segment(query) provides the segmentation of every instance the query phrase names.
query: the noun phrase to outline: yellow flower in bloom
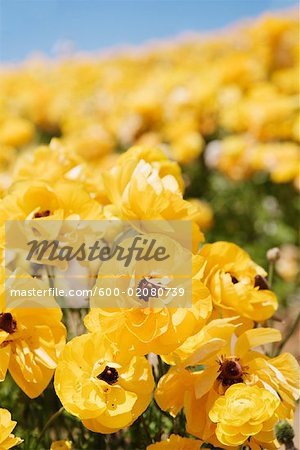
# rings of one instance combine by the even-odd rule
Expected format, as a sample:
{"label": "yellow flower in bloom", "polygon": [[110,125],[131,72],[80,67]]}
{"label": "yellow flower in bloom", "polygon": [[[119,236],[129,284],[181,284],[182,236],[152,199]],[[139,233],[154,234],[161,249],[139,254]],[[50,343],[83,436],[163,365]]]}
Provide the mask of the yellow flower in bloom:
{"label": "yellow flower in bloom", "polygon": [[253,172],[250,162],[251,162],[251,139],[246,135],[233,135],[225,137],[224,139],[210,142],[207,146],[205,152],[205,159],[207,166],[211,169],[216,168],[229,177],[234,180],[241,180],[249,177]]}
{"label": "yellow flower in bloom", "polygon": [[14,169],[14,180],[41,180],[52,183],[57,182],[81,162],[81,161],[75,154],[68,151],[60,144],[58,140],[53,139],[49,145],[50,146],[41,146],[36,148],[33,152],[27,153],[27,152],[20,156]]}
{"label": "yellow flower in bloom", "polygon": [[[22,390],[31,398],[39,396],[49,384],[57,364],[58,357],[65,343],[66,335],[66,330],[62,322],[62,312],[52,296],[42,297],[43,305],[35,303],[32,297],[24,297],[15,300],[13,305],[7,308],[2,305],[2,298],[0,300],[0,381],[5,380],[7,369]],[[29,277],[24,278],[7,280],[7,289],[44,289],[48,287],[40,281]],[[4,289],[1,284],[2,296],[4,296]]]}
{"label": "yellow flower in bloom", "polygon": [[247,331],[239,336],[234,344],[234,332],[237,326],[229,319],[219,319],[210,322],[197,334],[187,339],[184,344],[171,354],[164,357],[165,361],[173,366],[168,371],[159,381],[155,395],[156,401],[163,410],[169,410],[174,417],[183,407],[186,415],[188,432],[204,440],[209,439],[213,432],[213,425],[209,422],[207,414],[214,400],[224,393],[232,384],[243,383],[266,388],[281,400],[278,411],[281,416],[291,418],[295,407],[295,400],[300,396],[297,387],[299,375],[299,367],[294,357],[289,354],[283,354],[275,358],[270,358],[252,348],[280,340],[280,331],[269,328],[259,328]]}
{"label": "yellow flower in bloom", "polygon": [[226,317],[230,316],[239,315],[247,323],[252,321],[261,322],[271,317],[277,308],[277,299],[275,294],[271,292],[266,279],[266,272],[261,267],[254,263],[246,252],[236,245],[232,243],[220,241],[212,244],[207,244],[202,247],[200,254],[205,257],[207,263],[205,267],[204,277],[204,281],[211,293],[213,302],[217,312]]}
{"label": "yellow flower in bloom", "polygon": [[51,450],[72,450],[72,445],[71,441],[63,440],[58,440],[60,441],[56,441],[52,442],[50,449]]}
{"label": "yellow flower in bloom", "polygon": [[109,210],[114,216],[124,220],[188,220],[193,221],[193,237],[194,249],[197,250],[200,241],[203,240],[203,236],[196,222],[198,215],[198,211],[196,207],[184,199],[181,188],[177,180],[178,176],[175,171],[176,177],[171,173],[160,172],[160,166],[155,165],[142,159],[128,158],[124,157],[120,165],[114,166],[109,172],[103,173],[104,188],[112,205],[106,206],[106,214]]}
{"label": "yellow flower in bloom", "polygon": [[[16,146],[34,143],[43,137],[59,136],[64,145],[70,146],[75,154],[91,162],[97,162],[113,151],[126,149],[135,143],[163,144],[180,164],[190,163],[198,158],[202,151],[204,139],[225,129],[230,138],[248,133],[250,139],[270,143],[290,144],[299,140],[298,113],[298,32],[299,22],[293,13],[279,17],[271,16],[260,18],[252,24],[231,30],[221,36],[205,37],[195,36],[166,45],[161,43],[139,52],[106,56],[102,58],[73,58],[61,59],[50,66],[43,60],[36,59],[16,68],[6,68],[0,72],[0,84],[3,100],[0,107],[0,143]],[[253,172],[247,146],[241,145],[236,159],[230,151],[225,151],[217,167],[235,179],[246,177]],[[235,42],[244,42],[244,48],[237,48]]]}
{"label": "yellow flower in bloom", "polygon": [[[0,248],[4,246],[4,227],[5,221],[22,220],[33,220],[45,221],[62,220],[66,219],[71,220],[95,220],[103,218],[102,209],[98,202],[92,199],[89,194],[81,185],[75,182],[67,181],[58,182],[50,185],[42,181],[19,181],[12,186],[7,196],[0,200]],[[49,226],[48,231],[44,236],[49,236]],[[54,227],[50,227],[53,232],[55,233]],[[43,231],[47,231],[47,224]],[[57,230],[60,226],[58,222]]]}
{"label": "yellow flower in bloom", "polygon": [[216,435],[218,439],[223,445],[230,446],[236,446],[245,444],[252,449],[257,449],[274,444],[275,449],[275,438],[273,428],[278,419],[276,411],[280,403],[279,398],[267,390],[256,386],[246,386],[240,383],[230,387],[226,392],[225,395],[217,399],[209,413],[210,420],[217,424],[216,431]]}
{"label": "yellow flower in bloom", "polygon": [[[190,289],[192,289],[191,296],[192,307],[173,307],[159,303],[159,298],[154,300],[153,306],[126,307],[105,309],[97,307],[102,298],[91,298],[91,310],[85,318],[85,325],[90,332],[100,331],[108,336],[113,333],[118,333],[121,339],[126,340],[128,348],[132,347],[139,354],[154,352],[159,354],[168,353],[183,343],[186,338],[200,329],[211,314],[212,307],[209,292],[200,280],[203,269],[203,258],[194,255],[192,263],[192,277]],[[175,253],[176,261],[173,262],[173,269],[180,259],[184,257],[184,253]],[[119,291],[127,292],[127,285],[118,283]],[[120,278],[119,282],[130,283],[130,277]],[[104,286],[105,279],[99,278],[99,286]],[[108,279],[109,285],[116,280]],[[110,271],[110,273],[120,273],[118,268],[117,272]],[[138,279],[136,283],[142,281]],[[122,294],[119,299],[122,300]]]}
{"label": "yellow flower in bloom", "polygon": [[0,450],[7,450],[23,442],[23,440],[13,435],[12,432],[16,425],[16,422],[11,420],[11,415],[9,411],[5,409],[1,408],[0,409]]}
{"label": "yellow flower in bloom", "polygon": [[292,142],[278,143],[261,144],[256,146],[253,156],[253,163],[252,163],[256,170],[263,170],[270,173],[272,181],[276,183],[284,183],[295,180],[299,174],[298,165],[300,154],[299,145]]}
{"label": "yellow flower in bloom", "polygon": [[34,128],[31,122],[25,119],[16,117],[14,118],[9,118],[2,123],[0,123],[0,145],[5,145],[15,147],[19,147],[28,143],[32,140],[34,132],[33,133]]}
{"label": "yellow flower in bloom", "polygon": [[71,121],[73,121],[71,127],[64,127],[64,131],[66,132],[66,136],[63,142],[67,145],[73,148],[75,153],[81,157],[91,161],[101,158],[112,152],[116,144],[114,136],[97,121],[90,120],[87,118],[77,120],[72,118]]}
{"label": "yellow flower in bloom", "polygon": [[195,198],[191,198],[193,199],[188,199],[189,203],[196,207],[198,211],[198,215],[195,219],[196,223],[199,225],[200,229],[206,230],[211,228],[213,224],[213,211],[209,204],[206,202],[202,200]]}
{"label": "yellow flower in bloom", "polygon": [[167,440],[153,444],[149,445],[146,450],[200,450],[202,443],[203,442],[199,441],[193,439],[185,438],[180,437],[182,436],[175,435],[171,435]]}
{"label": "yellow flower in bloom", "polygon": [[85,426],[92,431],[109,434],[130,425],[144,412],[151,400],[154,383],[151,368],[146,358],[136,356],[129,352],[126,340],[118,346],[100,334],[87,334],[75,338],[68,343],[62,352],[55,375],[55,386],[56,392],[66,410],[80,418]]}
{"label": "yellow flower in bloom", "polygon": [[62,219],[76,220],[80,219],[85,220],[102,218],[100,205],[95,200],[91,199],[89,194],[79,185],[75,182],[67,181],[58,182],[51,186],[43,181],[21,181],[14,184],[11,188],[9,193],[0,203],[1,222],[7,220],[25,220],[32,219],[55,220]]}
{"label": "yellow flower in bloom", "polygon": [[125,162],[130,160],[135,162],[136,166],[140,160],[144,160],[145,162],[150,163],[153,168],[158,170],[159,176],[162,177],[169,175],[171,175],[175,177],[181,190],[183,189],[183,179],[182,179],[180,166],[174,161],[171,160],[168,154],[164,150],[157,147],[137,146],[133,146],[120,156],[116,164],[122,166]]}
{"label": "yellow flower in bloom", "polygon": [[188,218],[188,213],[189,209],[193,210],[187,202],[182,199],[182,195],[176,178],[172,175],[167,175],[160,178],[159,170],[143,160],[137,160],[125,159],[122,165],[118,165],[112,168],[110,172],[103,174],[107,194],[110,200],[117,210],[120,218],[130,220],[146,220],[181,219]]}
{"label": "yellow flower in bloom", "polygon": [[[170,144],[172,149],[172,153],[177,161],[182,164],[189,163],[197,159],[202,152],[204,144],[204,141],[200,133],[196,130],[192,130],[184,134],[177,136],[172,140]],[[178,124],[175,125],[178,126]]]}

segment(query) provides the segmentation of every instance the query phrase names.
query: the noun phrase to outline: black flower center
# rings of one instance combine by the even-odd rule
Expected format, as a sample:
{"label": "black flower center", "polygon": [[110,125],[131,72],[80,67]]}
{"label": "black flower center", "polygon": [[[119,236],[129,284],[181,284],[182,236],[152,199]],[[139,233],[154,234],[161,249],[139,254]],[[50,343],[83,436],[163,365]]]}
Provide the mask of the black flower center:
{"label": "black flower center", "polygon": [[270,287],[266,278],[265,278],[260,275],[256,275],[255,278],[255,282],[254,286],[257,287],[259,287],[259,290],[269,290],[270,288]]}
{"label": "black flower center", "polygon": [[98,375],[97,378],[104,381],[110,385],[111,385],[115,384],[118,380],[119,376],[117,370],[114,368],[107,366],[106,366],[103,372]]}
{"label": "black flower center", "polygon": [[222,382],[223,386],[231,386],[232,384],[241,383],[243,382],[243,377],[245,374],[245,367],[242,366],[239,361],[239,358],[224,358],[222,357],[219,361],[220,367],[218,371],[219,373],[218,380]]}
{"label": "black flower center", "polygon": [[154,283],[148,280],[152,278],[151,276],[147,278],[149,279],[144,278],[139,282],[138,286],[139,292],[140,292],[138,296],[140,300],[143,300],[147,302],[149,301],[149,298],[158,298],[159,296],[159,289],[163,290],[164,292],[165,288],[162,285]]}
{"label": "black flower center", "polygon": [[38,212],[37,211],[34,215],[34,218],[41,218],[50,216],[51,213],[50,210],[46,210]]}
{"label": "black flower center", "polygon": [[11,314],[12,313],[1,313],[0,316],[0,330],[2,330],[10,334],[14,333],[15,332],[17,327],[16,322]]}
{"label": "black flower center", "polygon": [[239,282],[238,279],[229,272],[225,272],[228,273],[231,277],[232,283],[235,284]]}

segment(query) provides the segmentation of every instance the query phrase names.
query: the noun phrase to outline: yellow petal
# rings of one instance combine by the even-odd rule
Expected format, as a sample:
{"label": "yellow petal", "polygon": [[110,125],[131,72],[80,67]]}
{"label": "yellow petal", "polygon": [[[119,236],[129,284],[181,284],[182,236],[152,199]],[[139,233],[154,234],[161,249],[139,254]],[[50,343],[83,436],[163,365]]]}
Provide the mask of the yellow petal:
{"label": "yellow petal", "polygon": [[236,342],[235,349],[235,354],[242,357],[247,353],[249,349],[272,342],[276,342],[281,340],[281,335],[280,331],[275,329],[269,328],[258,328],[249,330],[244,333],[240,336],[238,338]]}
{"label": "yellow petal", "polygon": [[215,365],[211,367],[196,375],[197,379],[197,380],[194,384],[195,393],[195,397],[198,399],[202,397],[204,395],[210,390],[214,383],[218,375],[218,365]]}
{"label": "yellow petal", "polygon": [[204,360],[209,358],[215,354],[222,348],[226,345],[226,340],[217,338],[214,338],[204,344],[198,349],[188,358],[185,361],[185,367],[192,365],[194,365]]}

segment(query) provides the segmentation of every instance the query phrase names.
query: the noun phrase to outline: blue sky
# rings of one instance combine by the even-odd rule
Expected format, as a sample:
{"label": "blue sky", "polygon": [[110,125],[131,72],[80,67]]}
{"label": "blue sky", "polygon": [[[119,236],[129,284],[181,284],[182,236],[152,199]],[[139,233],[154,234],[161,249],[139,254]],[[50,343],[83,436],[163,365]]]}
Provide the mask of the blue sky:
{"label": "blue sky", "polygon": [[118,45],[139,44],[152,39],[172,37],[186,31],[203,31],[217,29],[244,18],[254,17],[266,11],[275,10],[289,7],[296,4],[296,0],[0,0],[0,61],[19,61],[25,59],[29,54],[39,51],[53,56],[59,42],[72,41],[75,49],[89,51],[106,48]]}

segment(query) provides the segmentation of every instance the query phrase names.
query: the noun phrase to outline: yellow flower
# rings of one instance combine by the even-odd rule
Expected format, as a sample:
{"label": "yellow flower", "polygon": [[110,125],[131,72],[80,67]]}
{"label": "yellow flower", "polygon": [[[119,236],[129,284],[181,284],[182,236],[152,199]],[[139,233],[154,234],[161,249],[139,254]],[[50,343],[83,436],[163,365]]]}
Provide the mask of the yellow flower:
{"label": "yellow flower", "polygon": [[[175,307],[178,300],[174,296],[174,306],[162,304],[159,298],[154,298],[150,306],[141,307],[139,300],[139,307],[124,307],[129,303],[126,295],[124,299],[123,308],[112,307],[104,309],[98,307],[104,297],[91,298],[91,310],[85,318],[85,325],[90,332],[100,331],[107,335],[117,332],[127,343],[129,349],[131,345],[138,354],[145,354],[151,352],[160,353],[168,353],[183,343],[186,338],[200,329],[211,314],[212,305],[208,290],[199,279],[203,270],[203,259],[195,255],[192,260],[192,279],[183,279],[186,295],[191,294],[192,307]],[[107,273],[112,274],[116,273],[120,274],[120,278],[99,278],[98,287],[105,286],[105,283],[112,288],[117,285],[120,292],[127,292],[132,280],[134,281],[133,290],[135,290],[141,279],[122,276],[121,268],[116,268],[116,263],[109,266],[105,266]],[[184,252],[174,252],[174,259],[171,260],[170,273],[175,270],[176,265],[185,261],[189,264],[192,259],[187,259]],[[151,264],[147,261],[146,265],[137,264],[136,268],[131,268],[131,274],[149,272]],[[177,287],[177,283],[182,283],[175,278],[170,285]],[[119,299],[122,306],[123,297],[121,293]],[[156,270],[160,267],[156,263]]]}
{"label": "yellow flower", "polygon": [[53,220],[64,219],[75,220],[82,219],[80,220],[98,219],[103,217],[101,213],[101,207],[95,200],[91,199],[89,194],[84,190],[82,186],[74,182],[68,181],[58,182],[51,186],[45,182],[41,181],[19,181],[12,186],[9,193],[0,203],[1,223],[7,220],[21,220],[34,219]]}
{"label": "yellow flower", "polygon": [[18,117],[14,117],[16,118],[11,117],[2,123],[0,123],[0,145],[5,145],[15,147],[19,147],[26,144],[31,141],[34,133],[34,129],[32,123],[25,119]]}
{"label": "yellow flower", "polygon": [[[40,395],[50,382],[57,364],[58,357],[65,343],[66,330],[62,322],[62,312],[52,296],[43,297],[43,303],[48,306],[37,305],[32,297],[16,298],[15,302],[7,308],[4,307],[2,299],[5,291],[1,285],[0,308],[0,381],[5,380],[7,369],[18,385],[31,399]],[[45,289],[49,286],[29,276],[25,278],[7,280],[7,289]]]}
{"label": "yellow flower", "polygon": [[72,450],[72,443],[71,441],[63,440],[58,440],[60,441],[56,441],[52,442],[50,449],[51,450]]}
{"label": "yellow flower", "polygon": [[292,418],[295,407],[295,401],[300,396],[297,387],[299,375],[299,369],[296,360],[289,354],[283,354],[275,358],[270,358],[263,354],[252,349],[256,347],[280,340],[280,331],[269,328],[259,328],[247,331],[239,336],[234,344],[234,332],[237,326],[229,319],[219,319],[210,322],[197,334],[188,338],[184,344],[171,354],[165,356],[164,360],[172,366],[167,373],[160,379],[155,394],[156,401],[163,410],[168,410],[175,417],[183,407],[186,415],[188,432],[204,440],[209,439],[213,432],[213,427],[207,417],[207,413],[215,399],[224,393],[233,384],[242,383],[266,388],[281,400],[278,412],[284,418]]}
{"label": "yellow flower", "polygon": [[218,439],[225,446],[249,445],[252,449],[256,442],[256,448],[263,447],[273,444],[275,446],[275,438],[273,428],[278,419],[276,411],[280,403],[280,399],[266,389],[255,386],[246,386],[243,384],[237,384],[232,386],[226,391],[225,395],[217,399],[209,413],[209,417],[211,421],[217,424],[216,431],[216,435]]}
{"label": "yellow flower", "polygon": [[171,435],[167,440],[163,441],[153,444],[149,445],[146,450],[200,450],[202,443],[203,442],[192,439],[187,438],[183,438],[177,435]]}
{"label": "yellow flower", "polygon": [[277,300],[276,296],[270,289],[266,277],[266,272],[261,267],[254,263],[246,252],[236,245],[232,243],[220,241],[212,244],[207,244],[202,247],[200,254],[206,258],[206,263],[204,277],[204,282],[210,291],[215,308],[217,313],[227,317],[238,315],[247,323],[251,324],[251,321],[262,322],[271,317],[277,308]]}
{"label": "yellow flower", "polygon": [[198,211],[198,215],[195,219],[196,223],[199,225],[200,229],[206,230],[211,228],[213,224],[213,211],[210,205],[206,202],[202,200],[195,198],[191,198],[193,199],[188,199],[189,203],[196,207]]}
{"label": "yellow flower", "polygon": [[209,168],[215,168],[224,173],[233,180],[242,180],[247,178],[254,173],[250,163],[251,153],[251,139],[245,135],[230,135],[219,141],[213,141],[207,145],[205,153],[205,161]]}
{"label": "yellow flower", "polygon": [[198,250],[199,242],[204,238],[197,224],[198,212],[196,207],[183,199],[182,187],[178,182],[178,172],[169,164],[159,165],[141,159],[124,157],[119,165],[114,166],[110,171],[103,173],[103,180],[105,189],[111,205],[107,206],[105,210],[110,210],[112,215],[124,220],[188,220],[192,221],[193,227],[193,239],[194,249]]}
{"label": "yellow flower", "polygon": [[263,170],[270,173],[272,181],[276,183],[286,183],[295,180],[299,174],[298,167],[298,163],[300,155],[299,145],[292,142],[282,142],[278,143],[274,143],[260,144],[255,147],[253,157],[253,163],[252,163],[256,170]]}
{"label": "yellow flower", "polygon": [[11,420],[11,415],[9,411],[5,409],[1,408],[0,409],[0,450],[7,450],[23,442],[23,440],[13,435],[12,432],[16,425],[16,422]]}
{"label": "yellow flower", "polygon": [[122,166],[125,162],[130,160],[135,162],[136,166],[140,160],[144,160],[145,162],[150,163],[153,168],[158,170],[160,177],[171,175],[175,177],[181,190],[183,190],[184,183],[181,175],[181,171],[180,167],[176,162],[171,160],[168,156],[164,150],[157,147],[149,147],[140,145],[142,146],[134,146],[130,148],[124,153],[120,156],[117,162],[117,165]]}
{"label": "yellow flower", "polygon": [[144,412],[151,400],[154,383],[151,368],[146,358],[135,356],[128,351],[127,342],[123,341],[118,346],[100,334],[87,334],[72,339],[65,347],[61,355],[55,375],[55,386],[56,392],[66,410],[80,418],[85,426],[92,431],[108,434],[130,425]]}
{"label": "yellow flower", "polygon": [[59,181],[61,178],[66,177],[68,173],[82,161],[75,154],[68,151],[57,139],[53,139],[49,145],[49,146],[44,145],[36,148],[33,152],[27,153],[27,152],[20,156],[14,169],[14,180],[41,180],[52,183]]}

